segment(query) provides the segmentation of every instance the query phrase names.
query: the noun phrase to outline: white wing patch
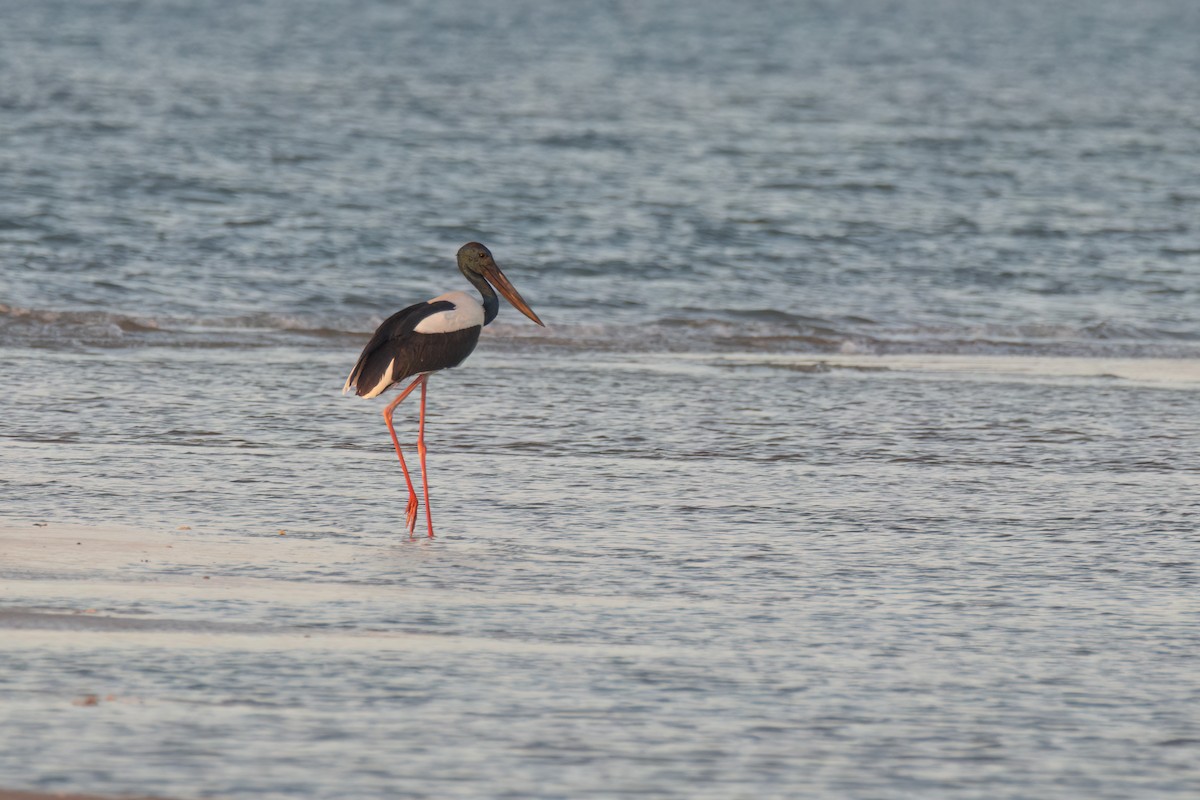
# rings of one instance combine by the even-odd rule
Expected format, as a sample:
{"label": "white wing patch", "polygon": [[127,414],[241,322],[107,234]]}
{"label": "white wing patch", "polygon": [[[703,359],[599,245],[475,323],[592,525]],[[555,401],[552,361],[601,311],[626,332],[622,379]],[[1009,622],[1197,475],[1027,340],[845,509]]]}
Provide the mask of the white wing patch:
{"label": "white wing patch", "polygon": [[455,291],[434,298],[428,302],[432,303],[447,301],[454,304],[454,308],[430,315],[415,326],[414,332],[426,334],[448,333],[484,325],[484,312],[480,302],[465,292]]}
{"label": "white wing patch", "polygon": [[393,357],[378,384],[362,396],[367,399],[377,397],[392,384],[395,365],[395,360]]}

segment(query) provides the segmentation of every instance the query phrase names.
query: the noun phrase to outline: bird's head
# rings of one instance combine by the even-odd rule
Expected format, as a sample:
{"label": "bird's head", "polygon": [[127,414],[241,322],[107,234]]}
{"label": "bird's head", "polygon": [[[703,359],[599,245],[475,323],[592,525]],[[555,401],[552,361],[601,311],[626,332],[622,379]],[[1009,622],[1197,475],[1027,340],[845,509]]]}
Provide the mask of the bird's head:
{"label": "bird's head", "polygon": [[537,324],[544,327],[544,324],[532,310],[501,271],[488,248],[477,242],[469,242],[461,247],[457,254],[458,266],[468,279],[475,283],[474,277],[479,277],[495,287],[515,308]]}

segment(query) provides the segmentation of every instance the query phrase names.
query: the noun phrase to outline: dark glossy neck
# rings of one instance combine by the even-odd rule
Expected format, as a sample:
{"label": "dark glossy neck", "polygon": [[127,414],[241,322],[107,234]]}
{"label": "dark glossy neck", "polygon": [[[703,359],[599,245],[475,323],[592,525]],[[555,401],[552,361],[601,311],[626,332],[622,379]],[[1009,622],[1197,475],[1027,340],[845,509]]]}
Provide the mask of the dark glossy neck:
{"label": "dark glossy neck", "polygon": [[482,276],[464,271],[464,275],[480,293],[483,299],[484,319],[484,325],[490,324],[498,315],[499,303],[497,295],[491,286]]}

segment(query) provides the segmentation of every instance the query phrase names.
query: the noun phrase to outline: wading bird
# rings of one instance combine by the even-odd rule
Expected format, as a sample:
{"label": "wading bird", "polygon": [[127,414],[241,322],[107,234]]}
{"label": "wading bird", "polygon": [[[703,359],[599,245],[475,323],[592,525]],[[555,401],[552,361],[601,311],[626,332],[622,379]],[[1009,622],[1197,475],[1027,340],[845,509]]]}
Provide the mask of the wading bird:
{"label": "wading bird", "polygon": [[457,254],[458,268],[483,297],[481,302],[465,292],[455,291],[408,307],[391,316],[381,324],[365,347],[343,388],[343,395],[354,388],[360,397],[373,398],[407,378],[417,376],[382,412],[403,471],[409,494],[405,523],[411,536],[414,532],[418,510],[418,499],[392,421],[393,410],[418,386],[422,389],[417,445],[420,461],[428,534],[434,536],[430,513],[424,437],[427,379],[432,372],[457,366],[474,350],[483,327],[496,319],[500,304],[493,286],[517,309],[538,325],[545,326],[497,266],[490,251],[482,244],[471,242],[461,247]]}

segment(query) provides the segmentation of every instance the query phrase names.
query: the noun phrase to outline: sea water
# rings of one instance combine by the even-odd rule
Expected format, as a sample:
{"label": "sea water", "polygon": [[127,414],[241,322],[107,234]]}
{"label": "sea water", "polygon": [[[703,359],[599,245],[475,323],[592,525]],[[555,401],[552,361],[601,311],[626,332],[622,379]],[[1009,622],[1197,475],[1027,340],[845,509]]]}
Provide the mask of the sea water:
{"label": "sea water", "polygon": [[[827,3],[272,2],[247,3],[8,3],[0,38],[0,519],[30,537],[66,524],[122,525],[234,552],[53,567],[0,552],[0,786],[182,797],[1194,797],[1200,782],[1200,631],[1196,520],[1200,505],[1200,135],[1200,11],[1193,2]],[[406,489],[376,402],[338,394],[370,331],[397,308],[465,285],[452,256],[468,240],[483,241],[548,327],[538,329],[506,305],[467,364],[429,380],[428,446],[435,539],[410,539],[403,526]],[[415,402],[396,413],[403,445],[415,442]],[[211,596],[177,587],[209,577]]]}

